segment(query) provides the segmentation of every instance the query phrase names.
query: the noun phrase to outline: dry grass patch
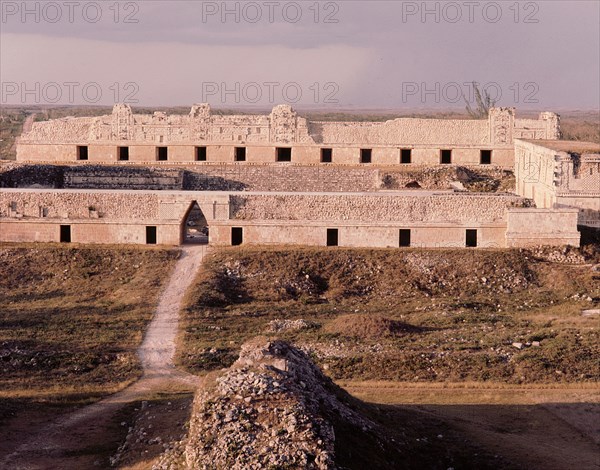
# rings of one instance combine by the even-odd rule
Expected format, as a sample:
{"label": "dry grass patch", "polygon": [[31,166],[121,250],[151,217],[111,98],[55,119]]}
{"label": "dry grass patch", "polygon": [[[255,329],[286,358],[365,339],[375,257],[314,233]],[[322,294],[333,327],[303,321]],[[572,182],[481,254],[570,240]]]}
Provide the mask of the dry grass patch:
{"label": "dry grass patch", "polygon": [[[433,382],[495,381],[513,383],[552,383],[593,382],[600,377],[596,358],[600,352],[597,320],[580,317],[581,310],[600,304],[600,288],[590,267],[550,263],[525,250],[393,250],[246,247],[219,250],[210,255],[187,301],[180,338],[179,363],[191,371],[199,373],[228,366],[236,359],[241,343],[264,331],[271,337],[284,339],[302,347],[332,378],[347,380],[387,380]],[[269,328],[276,319],[281,325],[308,322],[316,326],[309,328]],[[512,343],[523,343],[521,350]]]}
{"label": "dry grass patch", "polygon": [[600,143],[600,111],[582,111],[578,112],[566,112],[561,114],[561,120],[560,125],[564,140],[573,140]]}
{"label": "dry grass patch", "polygon": [[[124,387],[138,378],[142,370],[135,352],[155,309],[160,291],[179,255],[179,250],[103,246],[97,247],[51,244],[23,245],[2,243],[0,247],[0,264],[2,271],[0,278],[0,309],[0,455],[7,455],[17,449],[31,434],[79,407]],[[91,468],[99,455],[108,458],[127,429],[120,424],[131,410],[127,407],[120,414],[103,417],[85,430],[88,441],[69,441],[68,446],[75,446],[71,458],[86,460],[85,464],[73,464],[73,468]]]}
{"label": "dry grass patch", "polygon": [[160,290],[180,253],[176,250],[117,247],[79,247],[56,245],[24,245],[0,244],[0,263],[3,267],[3,274],[0,280],[0,296],[3,300],[0,315],[0,388],[4,396],[34,396],[38,393],[47,397],[50,390],[59,398],[63,393],[94,394],[111,392],[127,384],[139,376],[141,369],[136,353],[146,327],[154,312]]}

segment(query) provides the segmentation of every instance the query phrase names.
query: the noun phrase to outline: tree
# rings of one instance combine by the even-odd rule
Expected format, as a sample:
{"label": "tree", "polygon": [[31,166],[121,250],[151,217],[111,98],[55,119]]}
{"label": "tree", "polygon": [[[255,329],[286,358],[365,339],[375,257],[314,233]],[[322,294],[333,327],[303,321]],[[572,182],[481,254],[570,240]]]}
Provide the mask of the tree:
{"label": "tree", "polygon": [[473,87],[476,104],[476,108],[473,109],[470,102],[466,99],[463,93],[463,98],[466,104],[466,110],[471,117],[475,119],[484,119],[488,117],[490,108],[494,107],[496,103],[496,100],[491,98],[488,91],[484,89],[482,94],[476,81],[472,81]]}

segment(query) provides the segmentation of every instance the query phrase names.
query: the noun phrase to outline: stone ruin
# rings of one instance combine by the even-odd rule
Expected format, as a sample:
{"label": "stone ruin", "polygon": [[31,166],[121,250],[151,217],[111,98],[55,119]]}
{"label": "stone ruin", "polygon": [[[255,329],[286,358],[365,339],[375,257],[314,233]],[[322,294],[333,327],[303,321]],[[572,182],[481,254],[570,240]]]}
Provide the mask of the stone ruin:
{"label": "stone ruin", "polygon": [[[17,163],[0,170],[0,208],[0,239],[6,241],[57,241],[87,243],[138,243],[178,245],[190,239],[188,226],[206,235],[205,240],[214,245],[237,245],[242,243],[396,247],[516,247],[536,245],[579,245],[578,225],[598,223],[598,151],[591,147],[583,154],[561,152],[559,116],[545,111],[536,119],[516,119],[514,108],[493,108],[484,120],[399,118],[382,122],[338,122],[310,121],[298,115],[289,105],[278,105],[267,115],[223,115],[213,113],[208,104],[193,105],[188,115],[135,114],[127,104],[117,104],[110,115],[36,122],[17,142]],[[516,180],[514,193],[503,193],[493,182],[514,171]],[[473,174],[484,182],[465,190]],[[53,181],[36,180],[36,175],[47,175]],[[196,229],[197,220],[206,225]]]}

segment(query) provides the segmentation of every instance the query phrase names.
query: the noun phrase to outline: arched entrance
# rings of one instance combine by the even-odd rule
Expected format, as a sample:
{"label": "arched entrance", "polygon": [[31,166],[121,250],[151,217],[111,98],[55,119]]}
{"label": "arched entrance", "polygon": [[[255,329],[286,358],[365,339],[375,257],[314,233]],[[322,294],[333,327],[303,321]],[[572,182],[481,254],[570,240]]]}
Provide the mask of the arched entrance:
{"label": "arched entrance", "polygon": [[182,243],[187,244],[208,244],[209,238],[209,229],[207,220],[197,202],[198,201],[192,201],[184,219],[182,229]]}

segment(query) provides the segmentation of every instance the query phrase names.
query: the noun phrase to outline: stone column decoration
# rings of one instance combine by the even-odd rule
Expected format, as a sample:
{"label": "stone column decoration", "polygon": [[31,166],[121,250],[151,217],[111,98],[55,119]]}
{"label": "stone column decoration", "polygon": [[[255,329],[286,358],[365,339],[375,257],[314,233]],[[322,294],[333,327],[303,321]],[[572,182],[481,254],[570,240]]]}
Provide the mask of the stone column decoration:
{"label": "stone column decoration", "polygon": [[132,137],[134,120],[131,108],[128,104],[119,103],[114,105],[112,113],[112,140],[130,140]]}
{"label": "stone column decoration", "polygon": [[515,116],[515,107],[500,107],[498,108],[490,108],[488,117],[490,129],[490,141],[492,144],[507,145],[511,145],[513,142],[513,136]]}
{"label": "stone column decoration", "polygon": [[290,144],[296,142],[297,114],[291,107],[290,105],[279,105],[274,107],[269,117],[270,121],[270,142],[275,143]]}
{"label": "stone column decoration", "polygon": [[545,122],[546,126],[546,134],[544,138],[550,140],[556,140],[561,138],[562,136],[560,129],[560,117],[558,114],[551,112],[540,112],[539,119]]}
{"label": "stone column decoration", "polygon": [[189,141],[203,141],[208,140],[211,121],[211,109],[209,103],[193,104],[189,116],[190,120],[189,137]]}

